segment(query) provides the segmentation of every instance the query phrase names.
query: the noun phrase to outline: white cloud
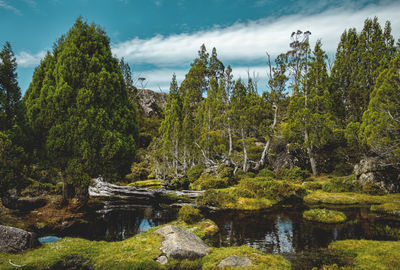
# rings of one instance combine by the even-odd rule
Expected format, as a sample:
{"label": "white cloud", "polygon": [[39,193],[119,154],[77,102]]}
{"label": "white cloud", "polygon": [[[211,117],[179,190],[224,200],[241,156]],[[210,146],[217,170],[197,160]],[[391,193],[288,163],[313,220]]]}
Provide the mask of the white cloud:
{"label": "white cloud", "polygon": [[357,9],[352,5],[336,8],[317,14],[283,16],[277,19],[269,18],[243,23],[238,23],[225,28],[214,28],[207,31],[203,31],[165,36],[157,35],[149,39],[143,39],[137,38],[113,45],[113,52],[116,56],[121,57],[134,64],[149,63],[162,67],[170,67],[180,65],[188,65],[194,58],[200,46],[204,43],[210,51],[212,47],[216,47],[220,58],[224,61],[258,61],[264,57],[267,50],[272,56],[287,51],[290,34],[298,29],[312,31],[311,39],[314,41],[321,37],[325,51],[335,52],[341,34],[346,28],[355,27],[361,31],[364,20],[369,17],[378,16],[382,26],[385,20],[391,20],[394,35],[398,38],[400,31],[400,16],[398,16],[400,8],[400,2],[377,5],[369,5],[361,9]]}
{"label": "white cloud", "polygon": [[41,51],[35,54],[31,54],[25,51],[22,51],[16,55],[17,63],[19,66],[24,67],[32,67],[37,66],[40,62],[45,56],[46,55],[46,51]]}
{"label": "white cloud", "polygon": [[18,15],[22,15],[21,11],[13,6],[7,3],[6,1],[0,0],[0,8],[1,8],[12,11],[13,12]]}

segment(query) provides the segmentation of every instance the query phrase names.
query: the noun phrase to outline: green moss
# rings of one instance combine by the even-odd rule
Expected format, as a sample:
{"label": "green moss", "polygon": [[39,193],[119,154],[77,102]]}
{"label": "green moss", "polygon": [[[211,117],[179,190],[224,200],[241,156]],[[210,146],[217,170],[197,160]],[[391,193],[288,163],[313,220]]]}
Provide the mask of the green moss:
{"label": "green moss", "polygon": [[218,191],[213,189],[209,189],[204,192],[204,194],[196,198],[196,203],[201,206],[208,206],[221,208],[225,208],[227,204],[234,203],[236,202],[236,198],[228,192],[226,191]]}
{"label": "green moss", "polygon": [[381,204],[387,202],[392,202],[393,200],[400,201],[400,194],[390,194],[382,196],[345,192],[347,193],[330,193],[318,190],[304,197],[304,202],[311,204],[323,204],[346,205],[362,205],[377,204]]}
{"label": "green moss", "polygon": [[303,214],[303,218],[310,221],[314,221],[324,223],[341,223],[345,221],[347,219],[345,214],[339,211],[323,209],[309,209],[311,210],[304,211]]}
{"label": "green moss", "polygon": [[202,213],[201,215],[200,210],[193,207],[189,205],[185,205],[183,206],[182,206],[178,213],[178,218],[188,224],[193,224],[197,222],[203,218]]}
{"label": "green moss", "polygon": [[258,172],[257,177],[266,177],[275,178],[276,176],[275,172],[271,170],[267,169],[262,169],[264,170],[261,170]]}
{"label": "green moss", "polygon": [[141,188],[152,188],[156,189],[158,188],[162,188],[162,182],[156,179],[148,179],[150,180],[139,181],[133,182],[127,185],[129,186],[133,186]]}
{"label": "green moss", "polygon": [[355,176],[353,175],[349,175],[351,176],[341,177],[336,177],[332,178],[329,182],[325,183],[322,188],[325,192],[339,193],[340,192],[361,192],[362,188],[360,184],[359,183],[355,181]]}
{"label": "green moss", "polygon": [[291,269],[291,264],[281,256],[279,255],[266,254],[255,249],[251,248],[247,246],[242,246],[238,247],[213,248],[209,254],[201,259],[202,263],[202,269],[217,269],[217,265],[224,259],[230,256],[234,255],[249,258],[252,262],[252,266],[246,269],[274,269],[278,270]]}
{"label": "green moss", "polygon": [[277,177],[277,178],[285,180],[298,181],[303,181],[311,176],[311,174],[310,172],[306,170],[302,170],[302,169],[298,167],[293,167],[295,168],[285,168],[278,172]]}
{"label": "green moss", "polygon": [[399,258],[400,250],[400,242],[384,241],[356,240],[346,240],[334,242],[329,245],[329,249],[333,250],[333,251],[354,257],[353,266],[352,264],[351,269],[369,269],[373,270],[380,269],[400,269],[400,262]]}
{"label": "green moss", "polygon": [[382,214],[391,215],[400,217],[400,201],[392,201],[394,202],[389,202],[379,205],[372,205],[370,209],[371,211],[376,212]]}
{"label": "green moss", "polygon": [[205,190],[214,188],[223,188],[228,187],[230,183],[228,178],[219,178],[209,174],[202,174],[196,181],[190,184],[190,189],[195,190]]}
{"label": "green moss", "polygon": [[305,182],[303,186],[305,186],[303,187],[309,190],[317,190],[322,189],[322,184],[318,182],[310,181],[309,182]]}
{"label": "green moss", "polygon": [[239,197],[234,204],[228,204],[224,207],[240,210],[259,210],[271,208],[275,203],[274,201],[269,200],[265,198],[247,198]]}

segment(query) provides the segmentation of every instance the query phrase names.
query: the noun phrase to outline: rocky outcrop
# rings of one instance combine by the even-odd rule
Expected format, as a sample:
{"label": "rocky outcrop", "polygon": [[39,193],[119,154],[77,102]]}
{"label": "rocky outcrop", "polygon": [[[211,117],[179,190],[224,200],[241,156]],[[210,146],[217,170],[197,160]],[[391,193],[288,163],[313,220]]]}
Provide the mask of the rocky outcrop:
{"label": "rocky outcrop", "polygon": [[252,263],[250,259],[246,257],[242,257],[234,255],[232,255],[222,260],[218,265],[218,267],[222,268],[227,267],[240,267],[244,268],[249,267],[253,264]]}
{"label": "rocky outcrop", "polygon": [[164,237],[162,244],[161,251],[169,258],[181,260],[184,259],[195,259],[203,257],[207,255],[209,248],[199,237],[194,234],[183,229],[172,225],[168,225],[155,231],[155,233],[160,235]]}
{"label": "rocky outcrop", "polygon": [[354,172],[358,181],[363,187],[367,185],[373,185],[377,187],[386,192],[391,193],[400,192],[400,188],[399,173],[394,169],[389,166],[385,166],[380,159],[373,157],[368,157],[361,160],[359,164],[356,164],[354,168]]}
{"label": "rocky outcrop", "polygon": [[6,226],[0,225],[0,252],[19,252],[29,248],[33,248],[39,245],[36,234],[17,228]]}
{"label": "rocky outcrop", "polygon": [[138,89],[138,98],[139,104],[141,107],[146,117],[155,118],[160,118],[161,116],[167,100],[168,95],[167,93],[163,93],[157,92],[147,89]]}

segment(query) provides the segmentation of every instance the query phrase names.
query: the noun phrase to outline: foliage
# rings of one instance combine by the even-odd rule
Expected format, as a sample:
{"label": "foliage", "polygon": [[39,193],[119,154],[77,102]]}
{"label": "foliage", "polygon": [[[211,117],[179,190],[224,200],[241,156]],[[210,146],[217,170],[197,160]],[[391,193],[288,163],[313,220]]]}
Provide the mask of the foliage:
{"label": "foliage", "polygon": [[229,193],[212,189],[210,189],[205,191],[202,195],[196,198],[196,204],[200,205],[201,206],[209,206],[214,207],[223,208],[228,204],[234,204],[235,202],[235,197]]}
{"label": "foliage", "polygon": [[198,179],[202,174],[205,168],[204,165],[199,165],[201,164],[193,166],[189,170],[188,168],[187,174],[188,181],[192,183]]}
{"label": "foliage", "polygon": [[400,217],[400,200],[393,202],[389,202],[379,205],[372,205],[370,209],[371,209],[371,211],[383,214],[389,215],[396,216]]}
{"label": "foliage", "polygon": [[91,178],[101,175],[111,181],[120,179],[128,173],[135,153],[135,140],[138,134],[138,128],[136,122],[136,110],[128,99],[125,84],[118,61],[112,55],[109,39],[101,28],[93,24],[89,25],[79,17],[73,26],[67,34],[59,39],[54,46],[52,54],[48,53],[34,72],[33,79],[24,98],[24,102],[27,108],[27,116],[38,143],[37,147],[49,161],[65,175],[67,182],[77,187],[84,187],[88,185]]}
{"label": "foliage", "polygon": [[133,186],[141,188],[150,188],[155,189],[162,188],[162,182],[156,179],[147,179],[149,180],[137,181],[133,182],[127,185],[129,186]]}
{"label": "foliage", "polygon": [[208,174],[202,174],[196,181],[190,184],[190,189],[197,190],[203,190],[219,188],[224,188],[229,186],[230,182],[228,178],[221,178]]}
{"label": "foliage", "polygon": [[295,168],[285,168],[278,172],[277,176],[279,179],[295,181],[303,181],[310,177],[310,172],[306,170],[304,170],[298,167],[293,167]]}
{"label": "foliage", "polygon": [[309,182],[305,182],[303,186],[304,186],[304,188],[311,190],[315,190],[322,189],[323,185],[321,183],[312,181],[307,181]]}
{"label": "foliage", "polygon": [[275,172],[272,171],[268,169],[262,169],[264,170],[260,170],[257,175],[257,177],[266,177],[275,178],[276,176]]}
{"label": "foliage", "polygon": [[193,224],[201,220],[203,216],[201,215],[200,210],[193,207],[189,205],[186,205],[182,206],[178,213],[178,217],[181,221],[182,220],[188,224]]}
{"label": "foliage", "polygon": [[217,169],[217,176],[220,178],[233,178],[233,173],[234,169],[231,167],[227,166],[223,164],[220,164]]}
{"label": "foliage", "polygon": [[345,255],[349,255],[355,258],[351,267],[351,269],[396,269],[400,268],[400,262],[398,259],[398,255],[400,251],[400,242],[382,241],[360,240],[345,240],[343,241],[338,241],[334,242],[329,245],[329,249],[336,252],[344,253]]}
{"label": "foliage", "polygon": [[324,209],[309,209],[311,210],[304,211],[303,214],[303,218],[310,221],[314,221],[324,223],[340,223],[345,222],[347,218],[345,214],[339,211]]}
{"label": "foliage", "polygon": [[347,192],[343,193],[330,193],[318,190],[305,196],[304,199],[305,202],[311,204],[321,204],[344,205],[358,205],[381,204],[386,202],[390,202],[394,200],[398,201],[400,198],[398,194],[391,194],[380,196],[364,194]]}
{"label": "foliage", "polygon": [[349,175],[351,176],[343,177],[336,177],[332,178],[329,182],[324,184],[322,188],[323,191],[328,192],[334,193],[343,192],[360,192],[362,188],[361,186],[356,180],[354,175]]}

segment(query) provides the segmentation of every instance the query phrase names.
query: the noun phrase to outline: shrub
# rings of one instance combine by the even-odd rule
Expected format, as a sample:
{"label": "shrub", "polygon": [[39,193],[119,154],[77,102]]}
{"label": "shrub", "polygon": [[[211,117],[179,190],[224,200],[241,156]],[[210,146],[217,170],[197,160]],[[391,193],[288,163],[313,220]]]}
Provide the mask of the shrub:
{"label": "shrub", "polygon": [[295,168],[285,168],[283,169],[277,174],[278,178],[285,180],[298,181],[302,181],[310,177],[311,175],[309,171],[305,170],[302,169],[298,167],[293,167]]}
{"label": "shrub", "polygon": [[198,179],[201,175],[205,169],[205,167],[203,165],[199,164],[188,169],[187,173],[187,177],[190,183],[192,183]]}
{"label": "shrub", "polygon": [[179,210],[178,215],[178,219],[182,220],[188,224],[193,224],[199,221],[203,218],[202,213],[201,215],[200,210],[193,207],[189,205],[185,205]]}
{"label": "shrub", "polygon": [[304,188],[311,190],[315,190],[322,189],[322,184],[317,182],[309,181],[310,182],[305,182],[303,186],[304,186]]}
{"label": "shrub", "polygon": [[190,183],[187,177],[174,177],[169,183],[172,187],[174,189],[188,189],[190,184]]}
{"label": "shrub", "polygon": [[225,165],[226,164],[220,164],[217,169],[218,177],[221,178],[231,178],[233,177],[233,173],[234,169],[230,167]]}
{"label": "shrub", "polygon": [[131,173],[126,175],[125,178],[127,180],[130,182],[144,180],[148,179],[150,172],[148,169],[142,166],[144,164],[140,163],[137,163],[139,164],[134,163],[131,168]]}
{"label": "shrub", "polygon": [[235,203],[235,199],[232,195],[227,193],[228,192],[217,191],[213,189],[209,189],[204,192],[204,194],[196,198],[196,203],[201,206],[207,206],[223,208],[226,205]]}
{"label": "shrub", "polygon": [[202,174],[196,181],[191,184],[190,185],[190,189],[199,190],[203,190],[215,188],[224,188],[229,186],[229,179],[227,178],[219,178],[209,174]]}
{"label": "shrub", "polygon": [[266,169],[262,169],[264,170],[259,171],[257,175],[257,177],[268,177],[275,178],[276,176],[275,172],[271,171],[273,170]]}
{"label": "shrub", "polygon": [[235,175],[238,179],[249,178],[253,178],[255,177],[255,173],[251,172],[244,172],[244,171],[240,169],[238,170],[237,171]]}
{"label": "shrub", "polygon": [[322,190],[326,192],[334,193],[347,192],[359,192],[361,191],[361,187],[359,183],[355,181],[353,180],[355,180],[354,176],[346,176],[348,177],[333,178],[327,183],[323,185]]}
{"label": "shrub", "polygon": [[367,194],[374,195],[383,195],[387,193],[383,190],[377,185],[373,183],[369,182],[366,182],[362,187],[362,192]]}
{"label": "shrub", "polygon": [[312,210],[308,210],[303,213],[303,218],[310,221],[314,221],[324,223],[340,223],[345,222],[347,218],[345,214],[339,211],[324,209],[310,209]]}

